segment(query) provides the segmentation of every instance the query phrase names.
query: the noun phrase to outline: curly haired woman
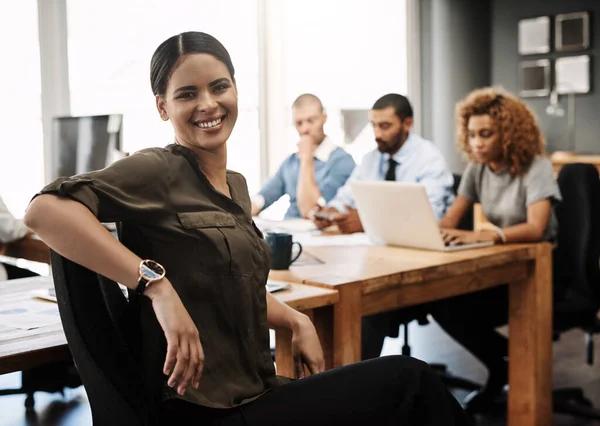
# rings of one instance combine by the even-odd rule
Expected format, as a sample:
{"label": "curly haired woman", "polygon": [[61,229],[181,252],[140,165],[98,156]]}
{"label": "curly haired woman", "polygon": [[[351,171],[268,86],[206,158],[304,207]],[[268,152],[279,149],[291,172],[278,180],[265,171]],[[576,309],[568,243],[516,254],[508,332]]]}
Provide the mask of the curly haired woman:
{"label": "curly haired woman", "polygon": [[[460,183],[457,198],[440,222],[441,231],[446,243],[452,245],[491,240],[496,244],[507,243],[549,241],[555,240],[558,224],[552,208],[561,198],[550,161],[545,155],[545,143],[534,114],[523,102],[513,95],[491,88],[483,88],[471,93],[457,105],[457,127],[458,145],[469,161]],[[508,371],[507,358],[507,340],[494,329],[507,323],[508,290],[507,285],[446,300],[434,308],[432,313],[435,319],[446,332],[467,349],[485,365],[489,372],[488,381],[481,391],[470,394],[465,401],[467,409],[473,412],[482,411],[489,407],[507,382]],[[455,229],[462,218],[474,203],[481,203],[485,216],[492,226],[488,229],[473,231],[460,231]]]}

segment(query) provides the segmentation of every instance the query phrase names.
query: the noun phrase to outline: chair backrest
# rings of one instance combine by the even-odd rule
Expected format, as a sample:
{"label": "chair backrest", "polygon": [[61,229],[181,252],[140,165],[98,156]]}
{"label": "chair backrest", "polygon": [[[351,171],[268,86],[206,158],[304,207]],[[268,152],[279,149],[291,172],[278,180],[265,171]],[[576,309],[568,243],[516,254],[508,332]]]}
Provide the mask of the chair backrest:
{"label": "chair backrest", "polygon": [[558,244],[554,254],[554,286],[559,293],[557,297],[572,295],[596,308],[600,307],[600,181],[598,171],[594,165],[576,163],[563,166],[558,175],[557,180],[563,200],[555,209],[559,225]]}
{"label": "chair backrest", "polygon": [[[474,230],[474,209],[471,207],[467,212],[458,225],[457,229],[466,230]],[[460,184],[461,178],[461,174],[453,174],[454,181],[453,188],[453,192],[456,196],[458,193],[458,189]]]}
{"label": "chair backrest", "polygon": [[155,406],[149,400],[147,391],[144,387],[141,371],[140,362],[136,357],[130,341],[124,336],[124,329],[120,325],[123,316],[128,314],[127,300],[117,284],[63,257],[51,250],[51,260],[52,272],[61,319],[69,347],[87,393],[91,408],[94,425],[135,425],[144,426],[156,424],[157,418]]}

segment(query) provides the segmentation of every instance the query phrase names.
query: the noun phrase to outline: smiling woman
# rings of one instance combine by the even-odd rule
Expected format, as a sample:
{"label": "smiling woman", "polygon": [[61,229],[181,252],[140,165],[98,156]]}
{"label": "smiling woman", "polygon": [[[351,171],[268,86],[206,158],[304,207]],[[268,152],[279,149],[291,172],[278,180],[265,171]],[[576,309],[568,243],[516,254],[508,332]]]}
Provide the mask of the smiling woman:
{"label": "smiling woman", "polygon": [[235,84],[234,69],[229,54],[222,44],[208,34],[189,32],[169,38],[159,46],[152,58],[150,76],[152,89],[156,97],[156,104],[162,120],[171,120],[175,134],[175,143],[187,148],[195,153],[202,169],[213,186],[229,197],[231,196],[226,180],[225,170],[227,158],[226,145],[238,117],[237,88]]}
{"label": "smiling woman", "polygon": [[[171,122],[176,142],[164,148],[149,148],[121,160],[103,170],[60,179],[47,186],[31,204],[25,222],[56,252],[131,289],[131,315],[140,326],[144,373],[151,405],[159,408],[163,424],[186,424],[190,416],[202,424],[219,420],[219,424],[236,425],[300,424],[305,425],[340,423],[349,424],[386,423],[440,425],[467,425],[460,407],[429,367],[411,358],[387,357],[324,372],[323,351],[310,318],[288,307],[265,290],[269,271],[269,248],[251,218],[249,193],[242,175],[227,170],[227,142],[236,122],[238,111],[234,69],[228,53],[219,41],[206,33],[186,32],[169,38],[158,47],[151,61],[151,83],[160,117]],[[305,365],[313,376],[298,381],[276,376],[269,345],[269,327],[290,329],[297,376],[303,379]],[[120,240],[107,233],[100,222],[120,222]],[[151,265],[160,271],[159,277],[141,276],[145,265]],[[435,410],[423,409],[433,403]]]}

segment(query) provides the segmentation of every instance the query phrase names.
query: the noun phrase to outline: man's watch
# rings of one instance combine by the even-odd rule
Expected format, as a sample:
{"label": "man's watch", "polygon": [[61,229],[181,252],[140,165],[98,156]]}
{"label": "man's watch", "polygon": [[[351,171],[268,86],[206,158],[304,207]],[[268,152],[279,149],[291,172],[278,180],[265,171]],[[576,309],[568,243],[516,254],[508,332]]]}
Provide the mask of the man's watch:
{"label": "man's watch", "polygon": [[152,260],[147,259],[141,261],[139,265],[139,272],[138,285],[135,290],[139,295],[143,294],[147,286],[152,283],[164,278],[166,272],[164,267],[157,262]]}

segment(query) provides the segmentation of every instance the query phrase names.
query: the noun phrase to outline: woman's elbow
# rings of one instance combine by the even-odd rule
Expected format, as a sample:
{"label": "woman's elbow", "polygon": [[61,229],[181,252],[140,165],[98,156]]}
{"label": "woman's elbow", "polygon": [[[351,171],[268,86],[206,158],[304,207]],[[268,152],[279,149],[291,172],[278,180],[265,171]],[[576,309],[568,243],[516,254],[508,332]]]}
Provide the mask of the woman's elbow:
{"label": "woman's elbow", "polygon": [[53,195],[45,194],[37,197],[29,204],[23,219],[26,226],[35,232],[48,217],[48,214],[51,209],[53,203],[58,198]]}
{"label": "woman's elbow", "polygon": [[535,225],[532,227],[531,238],[533,242],[540,242],[544,239],[545,233],[545,227]]}

